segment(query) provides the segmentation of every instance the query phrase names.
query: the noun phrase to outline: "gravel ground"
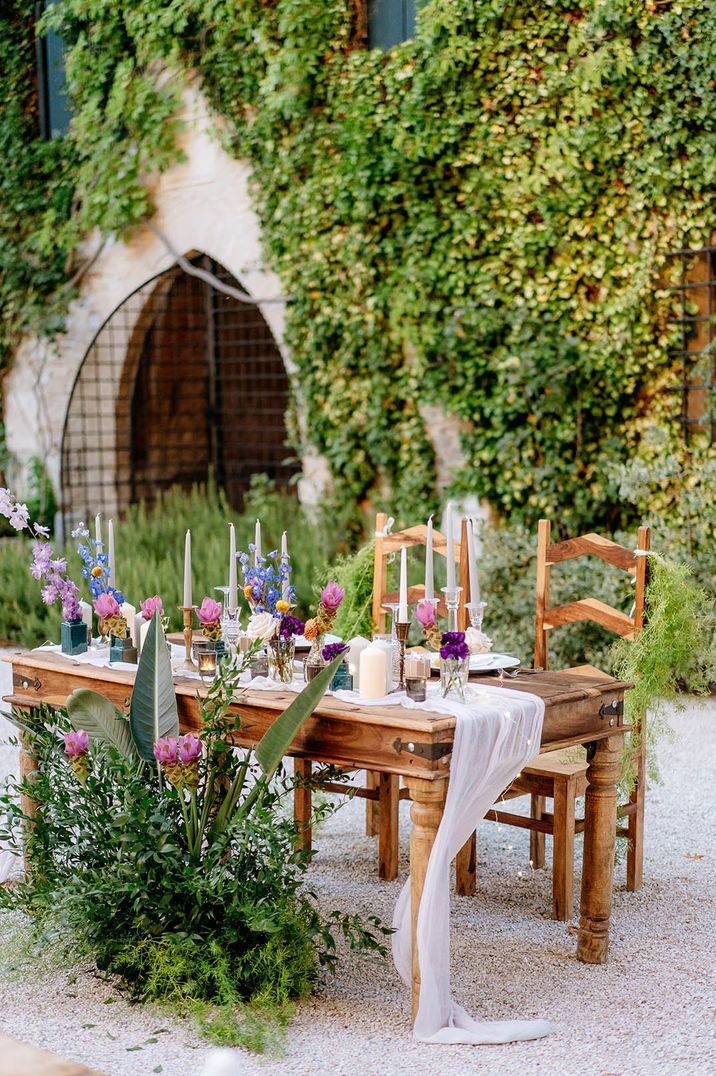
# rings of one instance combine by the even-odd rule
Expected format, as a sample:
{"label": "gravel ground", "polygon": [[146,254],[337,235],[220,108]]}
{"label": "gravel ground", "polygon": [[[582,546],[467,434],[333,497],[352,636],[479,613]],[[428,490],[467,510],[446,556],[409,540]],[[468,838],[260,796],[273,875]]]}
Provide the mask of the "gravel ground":
{"label": "gravel ground", "polygon": [[[222,1060],[195,1035],[190,1022],[169,1017],[156,1007],[132,1006],[88,968],[36,967],[13,971],[12,917],[0,914],[0,1027],[6,1033],[84,1063],[109,1076],[142,1076],[154,1072],[182,1076],[211,1072],[217,1076],[260,1073],[403,1074],[427,1076],[444,1073],[586,1074],[590,1076],[693,1076],[716,1072],[716,998],[714,994],[714,866],[716,843],[712,818],[716,799],[716,704],[713,700],[672,716],[676,738],[659,749],[664,782],[649,794],[647,812],[646,881],[640,894],[624,892],[625,865],[617,866],[610,959],[606,966],[584,966],[575,960],[575,926],[549,920],[550,871],[529,871],[527,832],[485,823],[480,829],[478,897],[453,899],[453,986],[456,997],[471,1013],[489,1018],[545,1017],[559,1026],[547,1040],[494,1047],[424,1046],[411,1041],[408,996],[389,962],[379,964],[346,952],[336,977],[323,980],[315,997],[299,1005],[282,1055],[261,1059],[237,1050]],[[401,805],[401,879],[394,883],[379,882],[375,874],[375,841],[362,835],[362,803],[349,802],[320,829],[310,881],[324,907],[379,914],[388,922],[407,868],[408,804]],[[0,776],[15,764],[12,749],[0,747]]]}

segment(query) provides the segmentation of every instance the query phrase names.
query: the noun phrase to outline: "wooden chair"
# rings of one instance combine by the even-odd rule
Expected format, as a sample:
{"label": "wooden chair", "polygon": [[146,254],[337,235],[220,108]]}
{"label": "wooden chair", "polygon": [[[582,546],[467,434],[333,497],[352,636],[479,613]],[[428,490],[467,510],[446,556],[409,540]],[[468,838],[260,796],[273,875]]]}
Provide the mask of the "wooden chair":
{"label": "wooden chair", "polygon": [[[380,774],[367,771],[366,787],[356,794],[366,797],[366,834],[379,837],[379,877],[392,881],[398,875],[398,804],[400,799],[408,797],[407,789],[399,789],[399,777],[388,774]],[[423,524],[392,534],[385,533],[389,517],[384,512],[376,516],[372,616],[376,632],[384,633],[386,629],[386,606],[399,600],[398,592],[388,591],[388,563],[391,555],[400,552],[401,547],[426,546],[428,527]],[[469,571],[467,551],[467,521],[462,519],[460,541],[454,543],[455,560],[459,567],[460,603],[458,611],[459,630],[464,630],[469,619],[465,606],[469,584]],[[433,533],[433,553],[447,558],[447,538],[434,528]],[[408,587],[408,602],[413,605],[425,596],[424,584]],[[438,605],[438,616],[447,617],[447,608],[442,597]]]}
{"label": "wooden chair", "polygon": [[[647,558],[594,533],[552,544],[550,521],[540,520],[538,530],[538,552],[536,608],[535,667],[548,668],[549,632],[557,627],[584,620],[593,621],[623,637],[631,637],[643,627]],[[573,913],[574,838],[584,829],[584,819],[576,819],[575,800],[586,792],[586,761],[573,761],[559,751],[540,755],[533,765],[525,767],[500,799],[507,800],[527,794],[531,796],[530,817],[519,816],[495,807],[486,815],[486,819],[530,830],[530,858],[533,868],[543,867],[545,862],[545,833],[553,837],[553,919],[568,920]],[[550,573],[554,565],[584,555],[593,555],[634,576],[636,588],[634,608],[630,616],[596,599],[588,598],[554,607],[550,605]],[[632,892],[641,888],[643,876],[643,839],[645,784],[645,756],[643,736],[634,754],[635,784],[628,803],[620,807],[619,816],[627,822],[618,832],[629,839],[627,859],[627,889]],[[475,893],[476,849],[474,834],[458,855],[456,862],[456,883],[458,894]],[[642,527],[638,531],[637,550],[648,551],[650,543],[650,528]],[[570,671],[588,674],[595,671],[590,665]],[[546,799],[554,801],[552,814],[545,810]]]}

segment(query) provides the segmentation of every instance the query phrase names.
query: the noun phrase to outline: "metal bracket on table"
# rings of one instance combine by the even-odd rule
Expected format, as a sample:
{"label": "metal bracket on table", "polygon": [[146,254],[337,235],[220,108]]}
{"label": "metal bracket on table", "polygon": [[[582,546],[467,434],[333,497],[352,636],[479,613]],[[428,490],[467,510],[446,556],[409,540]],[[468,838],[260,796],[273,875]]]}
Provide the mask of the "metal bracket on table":
{"label": "metal bracket on table", "polygon": [[393,747],[399,754],[403,751],[424,759],[435,762],[451,754],[452,750],[452,743],[440,743],[432,742],[428,743],[422,742],[404,741],[399,737],[393,743]]}
{"label": "metal bracket on table", "polygon": [[43,685],[41,681],[36,675],[32,680],[26,676],[22,676],[19,681],[21,686],[25,691],[32,687],[35,691],[39,691]]}
{"label": "metal bracket on table", "polygon": [[611,703],[606,703],[602,704],[599,711],[599,715],[601,719],[610,718],[609,724],[613,727],[617,723],[617,719],[623,717],[624,707],[623,699],[619,700],[614,699]]}

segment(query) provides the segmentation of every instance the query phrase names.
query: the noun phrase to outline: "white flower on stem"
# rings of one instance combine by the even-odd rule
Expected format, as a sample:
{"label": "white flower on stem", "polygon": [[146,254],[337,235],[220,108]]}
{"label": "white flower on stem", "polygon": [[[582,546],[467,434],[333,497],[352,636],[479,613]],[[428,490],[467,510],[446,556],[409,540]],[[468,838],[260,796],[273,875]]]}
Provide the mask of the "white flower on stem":
{"label": "white flower on stem", "polygon": [[28,525],[29,519],[29,510],[25,504],[16,503],[13,507],[11,512],[8,517],[11,525],[18,531],[22,530]]}
{"label": "white flower on stem", "polygon": [[252,614],[247,624],[246,633],[249,638],[266,642],[273,638],[276,633],[278,622],[270,612],[261,612]]}
{"label": "white flower on stem", "polygon": [[468,646],[471,653],[476,654],[485,653],[492,649],[493,643],[491,639],[483,632],[473,627],[468,627],[465,632],[465,641]]}

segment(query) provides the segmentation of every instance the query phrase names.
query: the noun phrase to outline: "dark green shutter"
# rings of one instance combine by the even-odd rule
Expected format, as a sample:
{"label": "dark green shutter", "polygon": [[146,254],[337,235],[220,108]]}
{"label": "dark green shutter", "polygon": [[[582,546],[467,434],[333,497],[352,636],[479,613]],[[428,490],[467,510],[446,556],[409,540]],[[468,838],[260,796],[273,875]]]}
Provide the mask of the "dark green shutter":
{"label": "dark green shutter", "polygon": [[416,0],[369,0],[368,9],[368,46],[388,49],[414,36],[415,22]]}
{"label": "dark green shutter", "polygon": [[[67,133],[72,112],[68,100],[67,95],[64,60],[64,42],[55,30],[49,30],[37,42],[39,103],[41,134],[46,139],[57,138]],[[36,4],[37,18],[50,3],[46,2]]]}

